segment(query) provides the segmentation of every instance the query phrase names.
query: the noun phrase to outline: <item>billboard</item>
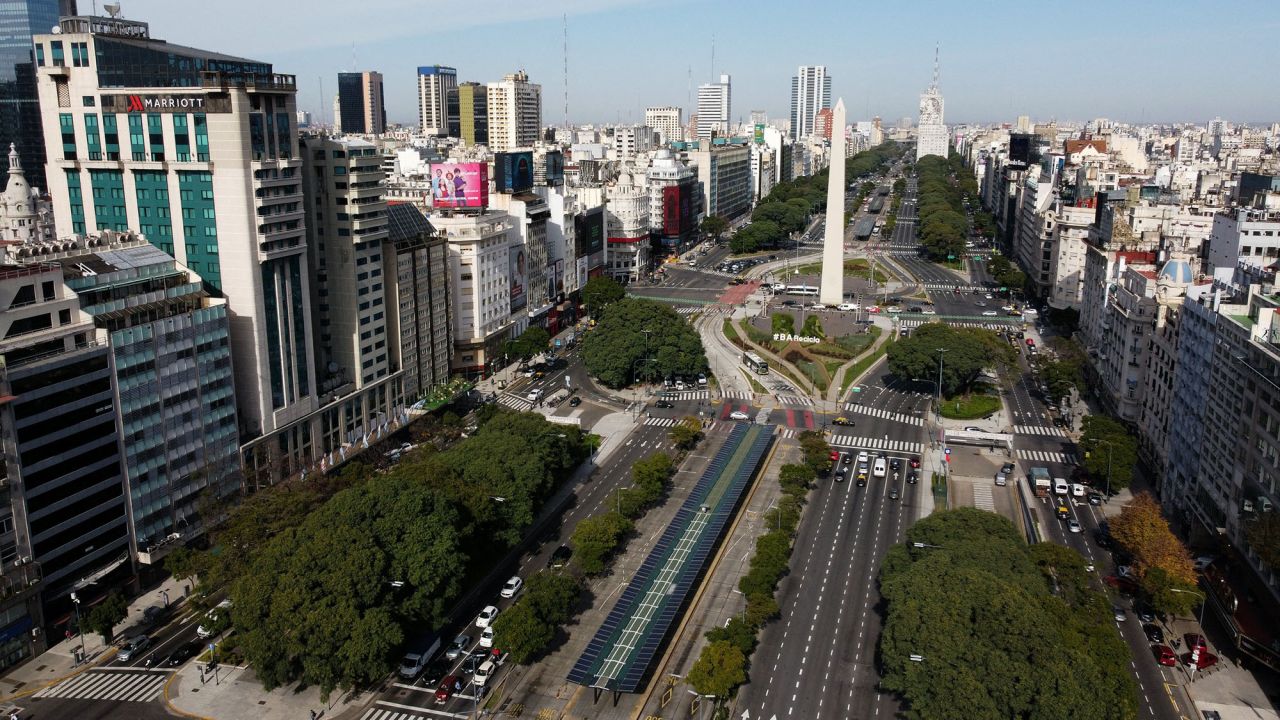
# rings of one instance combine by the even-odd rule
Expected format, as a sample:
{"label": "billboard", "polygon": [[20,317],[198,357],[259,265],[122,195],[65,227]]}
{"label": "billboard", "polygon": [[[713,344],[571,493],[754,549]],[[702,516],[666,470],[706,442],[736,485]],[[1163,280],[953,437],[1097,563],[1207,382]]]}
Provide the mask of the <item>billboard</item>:
{"label": "billboard", "polygon": [[595,254],[603,251],[605,243],[605,215],[603,207],[596,207],[575,216],[576,252],[576,257],[583,257]]}
{"label": "billboard", "polygon": [[586,285],[588,278],[588,263],[586,255],[575,259],[575,268],[577,280],[577,289],[580,290]]}
{"label": "billboard", "polygon": [[1012,133],[1010,136],[1009,153],[1009,159],[1013,162],[1028,163],[1030,160],[1034,135],[1025,133]]}
{"label": "billboard", "polygon": [[430,165],[432,208],[485,208],[488,204],[488,166],[484,163],[435,163]]}
{"label": "billboard", "polygon": [[693,191],[691,184],[663,187],[662,202],[663,235],[669,237],[678,237],[694,230]]}
{"label": "billboard", "polygon": [[494,157],[494,178],[495,190],[500,193],[512,193],[527,190],[533,187],[533,155],[531,151],[520,151],[522,152],[496,153]]}
{"label": "billboard", "polygon": [[526,280],[526,272],[527,268],[525,248],[521,245],[509,247],[510,308],[511,312],[523,308],[527,305]]}
{"label": "billboard", "polygon": [[764,137],[764,133],[765,125],[762,123],[757,123],[754,127],[754,132],[753,139],[755,144],[762,144],[765,142]]}
{"label": "billboard", "polygon": [[545,154],[545,181],[547,186],[558,186],[563,185],[564,179],[564,156],[562,151],[550,151]]}

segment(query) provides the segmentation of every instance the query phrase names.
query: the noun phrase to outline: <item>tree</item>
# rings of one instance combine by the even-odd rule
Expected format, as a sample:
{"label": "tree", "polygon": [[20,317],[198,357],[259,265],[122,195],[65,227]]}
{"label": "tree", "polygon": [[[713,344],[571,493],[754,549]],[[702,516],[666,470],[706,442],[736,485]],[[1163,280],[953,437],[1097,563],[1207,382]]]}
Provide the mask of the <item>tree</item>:
{"label": "tree", "polygon": [[1280,515],[1273,513],[1263,513],[1252,519],[1246,519],[1244,523],[1244,532],[1250,548],[1257,553],[1263,562],[1274,571],[1280,571]]}
{"label": "tree", "polygon": [[529,603],[520,601],[516,603],[505,612],[499,614],[494,620],[494,641],[496,646],[500,647],[510,654],[511,659],[520,664],[527,664],[547,648],[554,639],[556,626],[538,615]]}
{"label": "tree", "polygon": [[551,339],[550,334],[545,328],[538,326],[532,326],[527,329],[517,338],[508,343],[508,354],[526,359],[547,350]]}
{"label": "tree", "polygon": [[604,276],[598,276],[589,279],[582,289],[583,302],[586,307],[588,314],[594,317],[598,316],[610,305],[623,299],[625,293],[623,287],[611,278]]}
{"label": "tree", "polygon": [[611,388],[626,387],[636,379],[653,381],[664,377],[681,376],[690,377],[707,371],[708,365],[700,337],[690,324],[669,307],[650,300],[627,298],[612,304],[602,313],[594,330],[586,335],[583,342],[583,358],[588,371],[602,383]]}
{"label": "tree", "polygon": [[202,573],[208,564],[206,555],[185,547],[181,547],[176,549],[163,559],[164,567],[170,572],[172,576],[180,580],[193,581],[196,576]]}
{"label": "tree", "polygon": [[595,575],[604,571],[608,561],[620,542],[624,534],[631,530],[633,524],[625,517],[614,510],[590,517],[579,522],[570,539],[570,545],[573,549],[577,566],[587,575]]}
{"label": "tree", "polygon": [[897,377],[909,380],[913,379],[935,384],[939,376],[939,348],[943,349],[941,383],[943,397],[951,397],[969,390],[978,379],[984,368],[1012,366],[1014,350],[989,331],[965,328],[957,329],[941,323],[927,323],[918,327],[909,337],[889,345],[887,352],[889,369]]}
{"label": "tree", "polygon": [[805,464],[819,474],[826,474],[832,469],[831,448],[821,433],[813,431],[804,431],[797,438],[802,450]]}
{"label": "tree", "polygon": [[718,239],[728,227],[728,223],[723,218],[713,215],[705,217],[701,224],[701,230],[704,234]]}
{"label": "tree", "polygon": [[106,598],[91,609],[85,619],[85,627],[90,631],[100,635],[104,644],[109,645],[114,637],[114,627],[127,617],[128,604],[118,592],[112,592]]}
{"label": "tree", "polygon": [[1110,532],[1114,540],[1133,555],[1133,568],[1140,581],[1146,586],[1146,578],[1152,570],[1158,569],[1162,571],[1153,581],[1152,589],[1164,590],[1170,587],[1195,587],[1196,577],[1190,554],[1181,542],[1172,532],[1157,501],[1148,493],[1139,493],[1122,509],[1121,513],[1110,521]]}
{"label": "tree", "polygon": [[540,571],[532,575],[527,581],[520,602],[530,605],[537,615],[552,624],[559,625],[569,620],[580,599],[583,587],[581,581],[571,574]]}
{"label": "tree", "polygon": [[686,679],[696,692],[723,700],[729,697],[733,690],[746,681],[746,658],[741,649],[726,641],[715,641],[705,646],[698,659],[688,673]]}
{"label": "tree", "polygon": [[673,443],[681,450],[691,450],[702,436],[701,429],[701,422],[697,417],[687,416],[671,428],[669,435]]}
{"label": "tree", "polygon": [[779,482],[783,492],[789,495],[803,497],[807,492],[810,485],[817,477],[813,467],[807,464],[785,464],[779,470]]}
{"label": "tree", "polygon": [[1113,493],[1127,488],[1132,481],[1133,469],[1137,462],[1137,441],[1119,421],[1104,415],[1089,415],[1084,418],[1082,438],[1079,444],[1085,451],[1083,465],[1090,476],[1095,479],[1095,485],[1102,483]]}

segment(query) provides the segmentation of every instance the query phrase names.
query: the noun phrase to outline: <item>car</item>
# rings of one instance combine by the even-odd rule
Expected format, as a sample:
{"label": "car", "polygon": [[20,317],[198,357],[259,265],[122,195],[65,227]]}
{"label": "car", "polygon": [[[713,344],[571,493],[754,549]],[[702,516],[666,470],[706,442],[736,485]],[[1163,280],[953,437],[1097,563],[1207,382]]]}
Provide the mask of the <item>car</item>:
{"label": "car", "polygon": [[810,310],[814,310],[821,311],[829,309],[826,305],[816,302],[812,303],[808,306]]}
{"label": "car", "polygon": [[1200,556],[1194,559],[1193,565],[1194,569],[1199,572],[1203,572],[1207,568],[1217,559],[1212,556]]}
{"label": "car", "polygon": [[581,405],[582,401],[581,397],[575,395],[575,396],[571,397],[568,404],[572,407],[576,407]]}
{"label": "car", "polygon": [[450,700],[454,693],[462,690],[464,686],[464,682],[461,676],[451,674],[444,677],[437,688],[435,694],[435,704],[445,704]]}
{"label": "car", "polygon": [[1113,610],[1113,617],[1116,622],[1122,622],[1126,619],[1127,615],[1124,609],[1116,606]]}
{"label": "car", "polygon": [[921,461],[919,456],[912,456],[909,460],[910,467],[914,469],[918,469],[921,465]]}
{"label": "car", "polygon": [[129,662],[138,658],[150,645],[150,639],[146,634],[136,636],[130,640],[121,648],[117,655],[117,659],[123,662]]}
{"label": "car", "polygon": [[1140,603],[1134,606],[1135,613],[1142,623],[1152,623],[1156,620],[1154,610],[1148,605]]}
{"label": "car", "polygon": [[892,314],[897,314],[902,312],[901,307],[894,305],[896,306],[890,306],[885,309],[885,312]]}
{"label": "car", "polygon": [[1094,532],[1094,538],[1095,542],[1101,549],[1109,549],[1112,545],[1111,539],[1108,533],[1100,529]]}
{"label": "car", "polygon": [[975,306],[980,307],[987,307],[987,303],[984,301],[975,301]]}
{"label": "car", "polygon": [[841,467],[834,471],[833,476],[836,483],[844,482],[846,478],[846,472],[845,468]]}
{"label": "car", "polygon": [[897,488],[891,488],[888,496],[890,500],[896,500],[900,497]]}
{"label": "car", "polygon": [[1001,466],[1001,471],[1007,475],[1011,475],[1014,471],[1015,467],[1014,463],[1010,462],[1006,462]]}
{"label": "car", "polygon": [[1109,575],[1103,578],[1106,584],[1116,589],[1123,594],[1135,594],[1139,589],[1138,583],[1132,578],[1113,575]]}
{"label": "car", "polygon": [[857,457],[857,462],[860,467],[869,464],[870,456],[868,452],[864,450],[865,451],[860,451]]}
{"label": "car", "polygon": [[485,660],[475,671],[472,676],[472,683],[478,687],[484,687],[496,672],[497,666],[492,660]]}
{"label": "car", "polygon": [[473,654],[469,654],[458,667],[459,672],[468,675],[473,674],[478,667],[487,659],[487,654],[482,651],[478,651]]}
{"label": "car", "polygon": [[968,432],[985,432],[981,427],[973,426],[967,426],[963,429]]}
{"label": "car", "polygon": [[446,651],[445,655],[448,660],[456,660],[464,654],[465,654],[473,641],[473,637],[463,634],[456,636]]}
{"label": "car", "polygon": [[1082,532],[1082,528],[1079,522],[1073,519],[1067,521],[1067,525],[1068,531],[1072,533],[1078,533]]}
{"label": "car", "polygon": [[555,569],[564,567],[568,562],[572,555],[572,549],[566,545],[561,545],[553,552],[548,562],[548,567]]}
{"label": "car", "polygon": [[993,295],[990,293],[985,293],[984,296],[987,300],[993,299]]}
{"label": "car", "polygon": [[866,486],[868,477],[866,471],[860,471],[856,477],[856,483],[858,487],[862,487]]}
{"label": "car", "polygon": [[420,652],[409,652],[403,656],[398,671],[400,677],[408,680],[412,680],[418,677],[422,672],[428,660],[425,654]]}
{"label": "car", "polygon": [[1003,472],[999,472],[995,474],[994,479],[995,485],[1000,486],[1006,486],[1007,484],[1008,474]]}
{"label": "car", "polygon": [[750,416],[745,412],[740,410],[736,410],[731,412],[729,416],[731,420],[744,421],[749,420]]}
{"label": "car", "polygon": [[1200,670],[1203,670],[1218,664],[1218,656],[1206,650],[1202,650],[1198,653],[1189,652],[1182,654],[1181,659],[1184,666],[1189,668],[1193,667]]}
{"label": "car", "polygon": [[1086,493],[1085,487],[1079,483],[1073,483],[1071,486],[1071,492],[1072,496],[1077,497],[1084,497]]}
{"label": "car", "polygon": [[834,425],[841,426],[853,426],[855,422],[845,417],[837,417],[832,421]]}
{"label": "car", "polygon": [[994,311],[987,310],[989,311],[984,311],[982,314],[983,316],[992,317],[996,316],[998,314]]}
{"label": "car", "polygon": [[491,605],[483,608],[475,622],[475,627],[482,628],[488,628],[500,610],[495,606]]}
{"label": "car", "polygon": [[918,482],[919,474],[917,470],[909,471],[906,477],[906,482],[909,484],[915,484]]}
{"label": "car", "polygon": [[186,663],[195,653],[192,643],[184,643],[171,652],[165,659],[163,663],[163,667],[178,667]]}
{"label": "car", "polygon": [[881,308],[875,305],[871,305],[866,308],[867,313],[877,314],[881,312]]}
{"label": "car", "polygon": [[421,679],[422,687],[429,688],[438,687],[442,678],[450,672],[451,664],[440,660],[430,663],[422,674]]}
{"label": "car", "polygon": [[896,472],[901,470],[902,466],[902,460],[896,457],[891,459],[889,463],[890,469]]}
{"label": "car", "polygon": [[540,399],[541,395],[541,390],[532,390],[527,394],[526,399],[529,402],[536,402]]}
{"label": "car", "polygon": [[706,386],[708,383],[708,379],[705,373],[699,373],[696,379],[697,384],[700,386]]}
{"label": "car", "polygon": [[1199,649],[1206,652],[1208,648],[1206,639],[1202,635],[1195,633],[1186,633],[1184,638],[1188,651]]}
{"label": "car", "polygon": [[519,576],[512,576],[504,585],[500,592],[500,597],[505,598],[512,598],[522,590],[523,582]]}
{"label": "car", "polygon": [[1144,633],[1149,641],[1153,643],[1163,643],[1165,639],[1163,631],[1159,626],[1153,623],[1147,623],[1142,626]]}
{"label": "car", "polygon": [[937,314],[935,309],[931,307],[922,309],[922,314],[927,315],[935,315]]}
{"label": "car", "polygon": [[860,309],[860,306],[858,304],[850,303],[839,303],[836,309],[842,311],[855,311]]}
{"label": "car", "polygon": [[1015,310],[1014,306],[1006,305],[1001,307],[1001,311],[1002,310],[1006,312],[1010,312],[1015,311]]}
{"label": "car", "polygon": [[1095,492],[1088,495],[1088,504],[1095,506],[1099,506],[1103,503],[1103,498],[1101,494]]}
{"label": "car", "polygon": [[484,629],[480,635],[479,644],[480,647],[488,649],[493,647],[494,639],[494,628],[490,626]]}
{"label": "car", "polygon": [[224,600],[207,612],[204,619],[197,628],[196,633],[199,638],[205,639],[221,633],[230,625],[229,611],[232,605],[231,600]]}
{"label": "car", "polygon": [[664,409],[669,409],[674,407],[673,403],[667,400],[659,400],[655,401],[654,406],[655,408]]}
{"label": "car", "polygon": [[1153,644],[1151,648],[1155,661],[1160,665],[1170,667],[1176,666],[1177,662],[1177,657],[1173,650],[1169,646],[1162,644]]}

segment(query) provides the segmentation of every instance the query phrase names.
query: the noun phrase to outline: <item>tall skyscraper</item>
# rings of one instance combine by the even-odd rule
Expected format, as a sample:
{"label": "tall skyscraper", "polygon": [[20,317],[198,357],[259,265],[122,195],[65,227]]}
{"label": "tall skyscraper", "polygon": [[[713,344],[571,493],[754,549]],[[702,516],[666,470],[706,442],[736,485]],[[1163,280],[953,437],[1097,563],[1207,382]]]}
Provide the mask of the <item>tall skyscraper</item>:
{"label": "tall skyscraper", "polygon": [[488,91],[487,86],[474,82],[466,82],[459,85],[453,92],[457,99],[458,115],[458,137],[462,139],[465,145],[487,145],[489,140]]}
{"label": "tall skyscraper", "polygon": [[501,81],[487,83],[487,94],[489,130],[489,147],[497,153],[521,147],[530,147],[536,143],[540,135],[542,124],[541,85],[529,83],[527,74],[523,70],[505,76]]}
{"label": "tall skyscraper", "polygon": [[[35,69],[32,46],[32,36],[37,33],[47,33],[58,21],[59,13],[75,15],[75,0],[25,0],[21,2],[0,2],[0,148],[7,149],[11,142],[26,161],[28,182],[34,187],[47,190],[45,178],[45,153],[36,88]],[[65,58],[59,53],[58,64],[65,64]]]}
{"label": "tall skyscraper", "polygon": [[831,108],[831,78],[827,74],[827,66],[799,66],[797,75],[792,78],[790,115],[791,137],[796,141],[814,134],[814,122],[818,111]]}
{"label": "tall skyscraper", "polygon": [[658,133],[663,144],[681,140],[683,136],[682,119],[682,109],[674,106],[655,106],[646,108],[644,124]]}
{"label": "tall skyscraper", "polygon": [[944,120],[944,103],[938,87],[939,63],[935,49],[935,63],[932,83],[928,90],[921,95],[919,121],[917,131],[917,143],[916,160],[928,155],[947,158],[949,148],[948,135]]}
{"label": "tall skyscraper", "polygon": [[697,140],[710,139],[714,135],[728,135],[731,112],[731,79],[729,74],[721,74],[718,82],[700,85],[698,89],[697,130]]}
{"label": "tall skyscraper", "polygon": [[338,108],[340,115],[338,121],[342,132],[360,134],[379,134],[385,131],[386,118],[384,104],[383,81],[381,73],[374,71],[338,73]]}
{"label": "tall skyscraper", "polygon": [[456,68],[435,65],[433,66],[419,66],[417,70],[419,115],[420,128],[423,134],[441,136],[451,135],[450,128],[457,125],[458,110],[455,104],[451,111],[450,96],[458,87]]}

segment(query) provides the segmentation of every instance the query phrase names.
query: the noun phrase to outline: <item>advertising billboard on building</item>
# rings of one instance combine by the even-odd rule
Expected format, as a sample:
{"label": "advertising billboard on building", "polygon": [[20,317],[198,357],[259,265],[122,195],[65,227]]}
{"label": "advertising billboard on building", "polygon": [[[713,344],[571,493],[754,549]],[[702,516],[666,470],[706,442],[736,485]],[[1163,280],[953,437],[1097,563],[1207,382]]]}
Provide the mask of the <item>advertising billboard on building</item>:
{"label": "advertising billboard on building", "polygon": [[432,208],[485,208],[488,204],[488,166],[484,163],[435,163],[430,165]]}
{"label": "advertising billboard on building", "polygon": [[509,247],[510,310],[515,311],[527,306],[527,260],[524,245]]}
{"label": "advertising billboard on building", "polygon": [[583,257],[595,254],[603,251],[605,243],[605,215],[603,207],[596,207],[575,216],[576,251],[576,257]]}
{"label": "advertising billboard on building", "polygon": [[585,286],[588,279],[588,260],[586,256],[582,256],[575,259],[575,266],[577,281],[577,290],[581,290]]}
{"label": "advertising billboard on building", "polygon": [[549,186],[560,186],[564,184],[564,154],[560,151],[548,151],[545,156],[545,183]]}
{"label": "advertising billboard on building", "polygon": [[764,137],[764,133],[765,125],[762,123],[757,123],[754,127],[754,132],[753,139],[755,144],[762,144],[765,142]]}
{"label": "advertising billboard on building", "polygon": [[512,193],[527,190],[533,188],[533,155],[531,151],[496,153],[494,157],[494,182],[496,191],[500,193]]}

